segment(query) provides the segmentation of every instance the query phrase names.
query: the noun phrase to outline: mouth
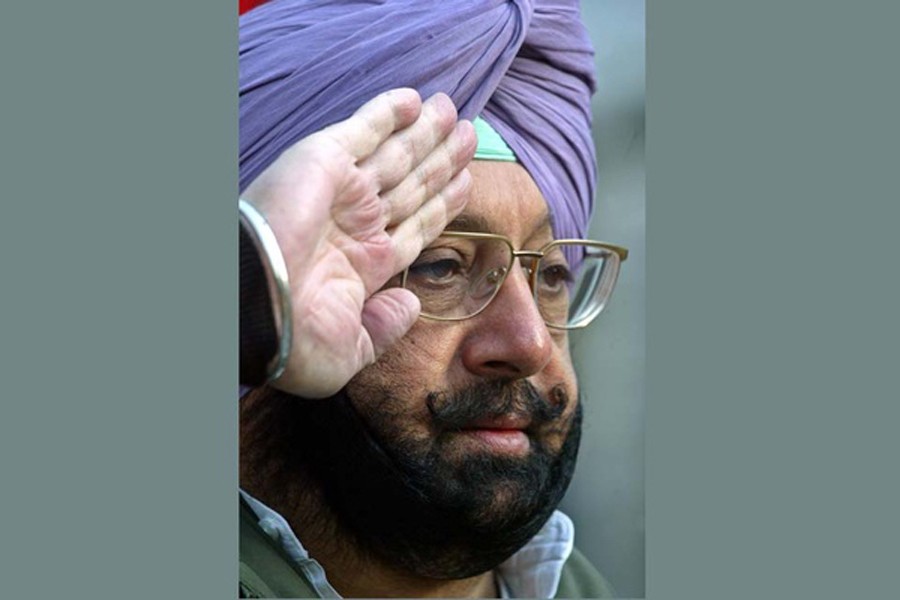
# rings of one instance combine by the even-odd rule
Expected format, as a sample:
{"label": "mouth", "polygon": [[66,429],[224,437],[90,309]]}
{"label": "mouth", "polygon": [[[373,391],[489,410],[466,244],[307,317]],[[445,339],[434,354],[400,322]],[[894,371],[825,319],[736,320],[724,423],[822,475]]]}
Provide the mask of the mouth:
{"label": "mouth", "polygon": [[469,445],[496,453],[500,453],[508,455],[524,455],[530,450],[530,441],[527,430],[531,423],[529,419],[513,415],[500,415],[502,416],[480,419],[467,425],[456,432]]}

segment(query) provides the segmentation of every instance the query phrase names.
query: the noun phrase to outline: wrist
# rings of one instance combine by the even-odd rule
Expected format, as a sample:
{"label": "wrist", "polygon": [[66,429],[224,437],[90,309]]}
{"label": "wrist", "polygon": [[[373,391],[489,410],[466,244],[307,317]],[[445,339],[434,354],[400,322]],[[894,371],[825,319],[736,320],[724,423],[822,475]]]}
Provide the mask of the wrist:
{"label": "wrist", "polygon": [[268,284],[277,338],[276,352],[266,367],[267,383],[276,380],[284,373],[290,353],[292,340],[292,318],[289,277],[285,261],[274,233],[263,215],[248,201],[239,198],[239,215],[260,258]]}

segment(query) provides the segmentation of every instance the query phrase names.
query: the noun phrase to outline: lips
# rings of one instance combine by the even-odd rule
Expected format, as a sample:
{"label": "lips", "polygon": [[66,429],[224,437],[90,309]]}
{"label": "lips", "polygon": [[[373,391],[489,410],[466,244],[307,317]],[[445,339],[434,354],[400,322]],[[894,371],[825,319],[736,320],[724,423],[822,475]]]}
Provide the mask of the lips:
{"label": "lips", "polygon": [[529,427],[531,419],[517,415],[501,415],[476,420],[459,430],[458,435],[470,443],[495,452],[511,454],[525,454],[530,447],[529,438],[525,430]]}
{"label": "lips", "polygon": [[478,418],[462,428],[465,430],[473,429],[478,430],[526,430],[531,424],[531,419],[523,415],[509,414]]}

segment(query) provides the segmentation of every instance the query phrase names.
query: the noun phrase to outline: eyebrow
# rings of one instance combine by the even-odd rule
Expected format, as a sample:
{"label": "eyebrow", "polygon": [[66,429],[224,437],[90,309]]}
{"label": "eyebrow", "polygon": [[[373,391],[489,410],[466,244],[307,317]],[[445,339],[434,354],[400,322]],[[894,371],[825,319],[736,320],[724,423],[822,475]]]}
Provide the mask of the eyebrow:
{"label": "eyebrow", "polygon": [[466,231],[484,233],[494,233],[491,229],[486,219],[482,217],[473,215],[461,214],[448,224],[444,231]]}
{"label": "eyebrow", "polygon": [[553,224],[553,218],[550,212],[546,211],[543,217],[532,230],[532,235],[533,235],[546,229],[550,229],[552,236]]}
{"label": "eyebrow", "polygon": [[[463,231],[483,233],[496,233],[485,218],[477,215],[461,214],[448,224],[444,231]],[[546,229],[552,229],[553,219],[548,210],[536,225],[532,228],[529,238]]]}

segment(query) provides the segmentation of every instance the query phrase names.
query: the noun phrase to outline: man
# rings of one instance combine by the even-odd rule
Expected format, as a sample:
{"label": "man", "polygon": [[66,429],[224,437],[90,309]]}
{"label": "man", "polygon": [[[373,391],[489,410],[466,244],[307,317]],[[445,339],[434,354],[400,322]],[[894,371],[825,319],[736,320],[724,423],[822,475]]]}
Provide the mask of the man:
{"label": "man", "polygon": [[[590,51],[573,6],[535,7],[529,3],[467,2],[439,8],[426,2],[309,7],[281,1],[242,20],[241,177],[247,225],[272,272],[271,296],[291,300],[278,306],[281,345],[267,367],[272,385],[252,392],[241,403],[241,590],[248,595],[504,597],[605,596],[609,587],[572,547],[572,523],[555,509],[572,476],[582,414],[565,331],[591,322],[607,299],[625,251],[604,244],[553,242],[584,233],[593,190],[593,151],[589,141]],[[470,125],[456,121],[451,105],[439,94],[420,105],[408,90],[377,97],[347,120],[332,125],[381,86],[406,83],[425,91],[447,91],[467,117],[480,113],[476,160],[463,169],[475,146]],[[299,91],[288,81],[325,82],[333,101],[325,105],[314,85]],[[385,44],[390,52],[357,51],[360,38]],[[344,75],[314,68],[339,54]],[[440,28],[429,11],[444,10],[447,27]],[[337,39],[330,55],[318,45],[329,36]],[[271,256],[285,255],[288,265],[272,267]],[[242,295],[242,344],[247,310]],[[329,128],[293,144],[324,124]],[[269,225],[278,244],[265,241]],[[303,201],[311,212],[290,209]],[[299,52],[301,40],[314,51]]]}

